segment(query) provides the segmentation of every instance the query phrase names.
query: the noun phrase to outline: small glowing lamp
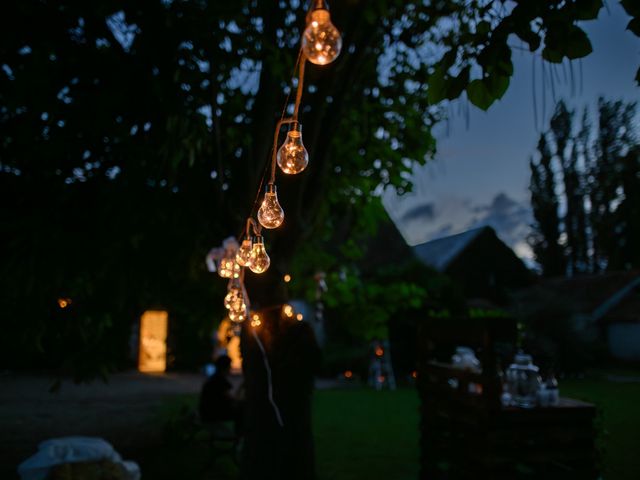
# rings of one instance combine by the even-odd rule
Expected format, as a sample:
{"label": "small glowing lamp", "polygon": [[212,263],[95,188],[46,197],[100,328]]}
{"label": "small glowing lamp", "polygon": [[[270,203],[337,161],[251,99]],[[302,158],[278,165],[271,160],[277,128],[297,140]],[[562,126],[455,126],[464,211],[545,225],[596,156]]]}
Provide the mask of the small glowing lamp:
{"label": "small glowing lamp", "polygon": [[64,309],[68,307],[72,302],[73,301],[69,298],[59,298],[57,301],[59,308]]}
{"label": "small glowing lamp", "polygon": [[294,311],[292,306],[288,304],[284,304],[283,307],[282,311],[285,316],[291,318],[294,316]]}
{"label": "small glowing lamp", "polygon": [[254,314],[253,313],[252,318],[250,323],[252,327],[259,327],[261,324],[261,319],[259,315],[258,314]]}

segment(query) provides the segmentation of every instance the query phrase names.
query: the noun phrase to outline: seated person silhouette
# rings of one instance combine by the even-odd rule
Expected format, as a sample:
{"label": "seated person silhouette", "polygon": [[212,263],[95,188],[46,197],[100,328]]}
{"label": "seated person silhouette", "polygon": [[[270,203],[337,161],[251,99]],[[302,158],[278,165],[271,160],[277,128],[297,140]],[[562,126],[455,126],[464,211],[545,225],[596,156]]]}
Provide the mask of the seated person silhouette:
{"label": "seated person silhouette", "polygon": [[236,435],[239,434],[241,421],[241,403],[233,394],[233,387],[228,378],[231,364],[231,360],[227,355],[222,355],[215,362],[216,371],[212,376],[207,379],[202,388],[199,405],[199,412],[201,421],[206,424],[219,424],[226,421],[233,421]]}

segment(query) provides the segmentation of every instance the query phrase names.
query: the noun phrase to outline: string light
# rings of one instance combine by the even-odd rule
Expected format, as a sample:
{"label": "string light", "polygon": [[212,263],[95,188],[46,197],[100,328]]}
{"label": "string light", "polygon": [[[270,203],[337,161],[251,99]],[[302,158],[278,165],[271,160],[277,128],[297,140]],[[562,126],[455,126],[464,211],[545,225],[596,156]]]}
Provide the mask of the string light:
{"label": "string light", "polygon": [[238,244],[235,238],[230,237],[224,240],[222,254],[218,250],[214,255],[218,256],[219,263],[218,272],[221,278],[239,278],[241,270],[241,266],[236,263],[236,253],[238,249]]}
{"label": "string light", "polygon": [[302,140],[302,125],[296,122],[292,124],[285,141],[277,152],[277,163],[281,170],[286,174],[297,174],[303,171],[307,167],[309,160],[309,156]]}
{"label": "string light", "polygon": [[240,265],[236,263],[235,256],[235,252],[232,258],[223,258],[221,261],[219,271],[219,275],[224,278],[239,278],[240,273],[241,269]]}
{"label": "string light", "polygon": [[244,303],[241,286],[233,284],[228,288],[228,292],[224,300],[224,305],[228,310],[237,309]]}
{"label": "string light", "polygon": [[303,33],[302,40],[302,49],[305,56],[311,63],[318,65],[325,65],[334,61],[338,56],[341,50],[342,44],[342,39],[340,33],[332,23],[326,3],[322,0],[316,0],[313,9],[309,14],[307,20],[307,26]]}
{"label": "string light", "polygon": [[230,287],[229,292],[225,298],[225,306],[227,305],[226,300],[232,293],[231,301],[229,303],[229,309],[228,316],[231,321],[237,323],[241,323],[247,318],[248,312],[248,299],[243,285],[239,281],[238,284]]}
{"label": "string light", "polygon": [[284,212],[278,201],[276,187],[273,183],[269,183],[267,186],[262,204],[259,209],[257,215],[259,223],[264,227],[268,229],[274,229],[280,226],[284,220]]}
{"label": "string light", "polygon": [[236,254],[236,263],[242,267],[250,267],[250,259],[252,248],[252,241],[250,237],[243,240],[241,245]]}
{"label": "string light", "polygon": [[[340,53],[342,42],[340,34],[333,24],[325,0],[314,0],[307,15],[306,26],[301,39],[300,53],[294,69],[298,71],[298,79],[295,102],[292,116],[285,119],[285,112],[290,100],[287,96],[282,115],[275,128],[271,158],[270,178],[263,176],[260,182],[260,190],[266,182],[265,194],[257,211],[259,192],[246,223],[246,228],[241,245],[232,237],[225,240],[221,248],[212,249],[207,256],[207,265],[210,271],[217,271],[221,277],[230,279],[224,302],[230,320],[238,324],[248,318],[250,303],[244,284],[245,267],[257,274],[261,274],[268,270],[270,262],[261,233],[261,228],[272,229],[278,228],[284,221],[284,211],[278,200],[276,184],[276,165],[285,174],[295,175],[305,170],[309,162],[309,155],[302,141],[302,125],[297,121],[303,92],[305,65],[307,60],[315,65],[325,65],[334,61]],[[300,313],[295,313],[291,305],[283,305],[283,315],[302,321],[304,316]],[[278,149],[281,130],[284,125],[290,125],[285,140]],[[252,315],[251,326],[256,327],[261,324],[260,316]],[[288,274],[283,277],[286,283],[291,282],[291,276]]]}
{"label": "string light", "polygon": [[270,264],[270,259],[266,251],[264,244],[264,238],[260,235],[256,235],[253,239],[253,244],[251,253],[250,258],[250,263],[249,267],[252,272],[259,274],[263,273],[269,268]]}

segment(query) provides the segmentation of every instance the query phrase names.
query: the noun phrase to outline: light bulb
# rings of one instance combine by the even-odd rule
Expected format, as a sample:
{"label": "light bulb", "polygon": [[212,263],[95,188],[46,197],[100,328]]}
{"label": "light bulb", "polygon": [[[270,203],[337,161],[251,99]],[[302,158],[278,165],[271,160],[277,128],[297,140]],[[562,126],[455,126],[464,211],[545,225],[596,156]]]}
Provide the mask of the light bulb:
{"label": "light bulb", "polygon": [[235,309],[231,309],[229,312],[228,316],[229,318],[232,322],[239,323],[243,322],[246,318],[247,314],[246,313],[246,305],[243,305],[242,308]]}
{"label": "light bulb", "polygon": [[224,303],[225,308],[229,310],[236,308],[238,304],[243,304],[242,292],[239,286],[231,286],[228,291],[227,295],[225,296]]}
{"label": "light bulb", "polygon": [[267,229],[274,229],[280,226],[284,219],[284,212],[278,201],[276,187],[274,184],[269,184],[268,183],[263,201],[258,211],[257,217],[260,224]]}
{"label": "light bulb", "polygon": [[303,171],[308,164],[309,158],[308,153],[303,143],[301,130],[302,126],[297,122],[292,125],[290,130],[287,134],[287,138],[277,153],[277,162],[282,171],[287,174],[297,174]]}
{"label": "light bulb", "polygon": [[252,272],[260,274],[266,271],[269,267],[270,263],[270,259],[265,249],[264,245],[264,241],[262,236],[258,235],[253,238],[253,247],[252,247],[250,268]]}
{"label": "light bulb", "polygon": [[218,271],[220,276],[224,278],[239,278],[240,273],[241,269],[240,265],[236,262],[235,257],[236,255],[234,251],[227,257],[222,258],[220,262],[220,266]]}
{"label": "light bulb", "polygon": [[341,50],[342,44],[341,35],[331,21],[329,12],[321,3],[321,7],[314,10],[308,15],[307,26],[303,34],[302,41],[302,47],[305,57],[312,63],[319,65],[325,65],[334,61],[338,56]]}
{"label": "light bulb", "polygon": [[246,319],[248,307],[247,306],[248,302],[245,291],[241,284],[235,284],[230,287],[227,295],[225,298],[225,306],[229,311],[228,315],[230,320],[237,323],[244,321]]}
{"label": "light bulb", "polygon": [[250,263],[250,258],[252,247],[252,243],[250,238],[245,238],[242,243],[236,254],[236,263],[243,267],[249,267]]}

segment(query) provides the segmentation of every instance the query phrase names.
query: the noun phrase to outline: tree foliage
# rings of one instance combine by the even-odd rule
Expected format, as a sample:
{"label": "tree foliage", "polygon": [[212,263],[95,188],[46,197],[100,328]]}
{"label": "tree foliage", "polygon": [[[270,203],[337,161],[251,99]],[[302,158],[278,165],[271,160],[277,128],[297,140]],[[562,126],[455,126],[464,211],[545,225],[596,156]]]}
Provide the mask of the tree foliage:
{"label": "tree foliage", "polygon": [[640,241],[637,218],[640,208],[638,193],[640,186],[640,147],[636,118],[636,103],[626,103],[622,101],[607,101],[601,98],[598,102],[598,117],[597,128],[593,129],[586,107],[578,127],[574,111],[569,110],[563,101],[559,102],[550,123],[550,129],[541,135],[537,158],[530,160],[531,175],[530,188],[535,224],[531,242],[536,258],[546,275],[559,275],[625,269],[640,266],[640,258],[634,246]]}

